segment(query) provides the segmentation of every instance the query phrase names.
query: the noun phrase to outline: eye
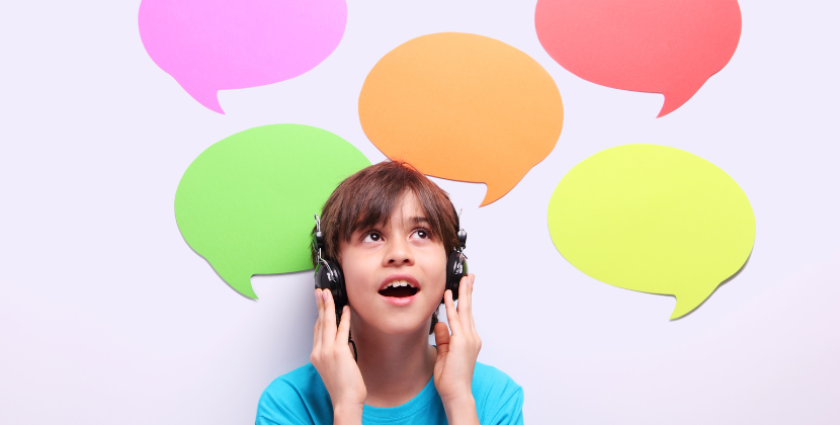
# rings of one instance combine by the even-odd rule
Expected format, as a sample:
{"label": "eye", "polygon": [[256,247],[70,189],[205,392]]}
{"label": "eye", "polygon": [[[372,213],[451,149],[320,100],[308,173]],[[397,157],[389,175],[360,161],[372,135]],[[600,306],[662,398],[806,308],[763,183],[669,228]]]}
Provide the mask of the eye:
{"label": "eye", "polygon": [[378,242],[382,240],[382,236],[379,233],[375,232],[370,232],[363,238],[362,242]]}
{"label": "eye", "polygon": [[428,230],[427,229],[419,228],[421,229],[416,229],[412,234],[413,237],[416,237],[422,239],[430,239],[430,234]]}

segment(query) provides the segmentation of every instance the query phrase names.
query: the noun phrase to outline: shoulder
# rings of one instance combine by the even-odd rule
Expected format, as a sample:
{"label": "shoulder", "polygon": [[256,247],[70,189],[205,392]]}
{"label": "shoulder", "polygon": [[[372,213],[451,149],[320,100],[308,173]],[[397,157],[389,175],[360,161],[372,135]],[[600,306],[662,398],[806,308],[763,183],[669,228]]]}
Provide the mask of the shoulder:
{"label": "shoulder", "polygon": [[522,423],[522,408],[524,400],[524,393],[522,387],[515,382],[512,378],[502,371],[492,366],[477,362],[475,368],[473,379],[473,394],[481,423],[498,424],[496,423],[513,424]]}
{"label": "shoulder", "polygon": [[473,388],[479,390],[483,393],[506,394],[518,392],[522,392],[522,387],[518,385],[515,381],[502,371],[492,366],[477,362],[475,368],[473,379]]}
{"label": "shoulder", "polygon": [[309,363],[279,377],[269,384],[260,397],[257,413],[257,424],[309,424],[332,423],[332,410],[329,395],[317,371],[312,364]]}

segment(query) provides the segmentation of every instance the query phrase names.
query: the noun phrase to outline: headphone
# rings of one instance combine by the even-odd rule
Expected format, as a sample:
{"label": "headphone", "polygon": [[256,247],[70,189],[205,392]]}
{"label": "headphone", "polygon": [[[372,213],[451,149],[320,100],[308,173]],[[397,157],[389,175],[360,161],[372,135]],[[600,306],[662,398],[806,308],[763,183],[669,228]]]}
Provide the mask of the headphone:
{"label": "headphone", "polygon": [[[315,268],[315,289],[330,289],[335,303],[336,324],[340,323],[342,309],[348,302],[343,272],[339,263],[333,259],[321,255],[325,245],[324,236],[321,231],[320,218],[316,213],[315,217],[316,225],[313,248],[316,254],[317,264]],[[467,258],[463,251],[466,247],[466,241],[467,235],[466,231],[460,228],[459,214],[452,207],[455,218],[455,228],[459,242],[458,246],[448,254],[446,266],[446,289],[452,289],[453,302],[458,299],[459,288],[462,277],[468,274],[467,263]],[[442,297],[441,304],[445,303]]]}

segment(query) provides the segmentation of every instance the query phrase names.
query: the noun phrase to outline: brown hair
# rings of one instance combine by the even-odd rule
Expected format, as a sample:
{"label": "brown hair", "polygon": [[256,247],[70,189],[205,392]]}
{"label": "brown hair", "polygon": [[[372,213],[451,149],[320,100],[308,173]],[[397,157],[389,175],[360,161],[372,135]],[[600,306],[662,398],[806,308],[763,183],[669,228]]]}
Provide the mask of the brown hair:
{"label": "brown hair", "polygon": [[[338,244],[340,240],[349,241],[355,230],[368,228],[382,222],[387,224],[393,209],[401,200],[403,195],[409,191],[415,195],[428,221],[430,236],[442,242],[447,253],[454,249],[458,243],[455,212],[446,192],[409,164],[401,161],[387,161],[367,167],[344,180],[331,195],[324,206],[321,218],[321,225],[325,241],[323,256],[339,260]],[[316,265],[316,257],[313,251],[312,262]]]}
{"label": "brown hair", "polygon": [[[324,236],[324,248],[323,257],[339,260],[339,240],[349,241],[355,230],[369,228],[381,222],[387,223],[394,208],[402,199],[405,193],[410,192],[415,195],[428,221],[429,233],[432,238],[441,241],[447,254],[457,247],[459,243],[457,235],[457,216],[447,193],[410,164],[402,161],[385,161],[365,168],[344,180],[329,197],[323,208],[321,219],[321,229]],[[437,311],[432,316],[430,335],[437,321]],[[312,251],[313,266],[317,261],[316,252]]]}

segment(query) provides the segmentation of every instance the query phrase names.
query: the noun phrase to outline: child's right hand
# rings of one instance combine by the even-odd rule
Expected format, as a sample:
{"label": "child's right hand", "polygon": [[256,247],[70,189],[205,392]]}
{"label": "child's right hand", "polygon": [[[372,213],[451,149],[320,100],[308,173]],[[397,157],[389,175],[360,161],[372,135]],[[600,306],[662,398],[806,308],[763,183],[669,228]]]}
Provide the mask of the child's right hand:
{"label": "child's right hand", "polygon": [[367,393],[361,373],[354,359],[354,354],[348,343],[350,327],[350,310],[348,306],[343,308],[341,323],[336,328],[335,306],[331,291],[327,290],[315,289],[315,295],[319,311],[318,317],[314,330],[313,349],[310,358],[311,362],[318,371],[332,400],[336,423],[345,422],[341,419],[357,418],[360,424],[362,412]]}

